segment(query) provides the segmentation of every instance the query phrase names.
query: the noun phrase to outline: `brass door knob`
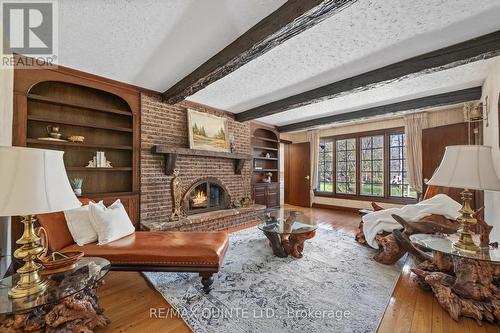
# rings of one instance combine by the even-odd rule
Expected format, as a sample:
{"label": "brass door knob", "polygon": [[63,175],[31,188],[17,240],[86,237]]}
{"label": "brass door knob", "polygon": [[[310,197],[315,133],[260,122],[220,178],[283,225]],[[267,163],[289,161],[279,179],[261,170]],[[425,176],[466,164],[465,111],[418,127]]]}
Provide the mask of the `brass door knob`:
{"label": "brass door knob", "polygon": [[310,180],[310,176],[308,174],[306,177],[305,175],[305,180],[309,181]]}

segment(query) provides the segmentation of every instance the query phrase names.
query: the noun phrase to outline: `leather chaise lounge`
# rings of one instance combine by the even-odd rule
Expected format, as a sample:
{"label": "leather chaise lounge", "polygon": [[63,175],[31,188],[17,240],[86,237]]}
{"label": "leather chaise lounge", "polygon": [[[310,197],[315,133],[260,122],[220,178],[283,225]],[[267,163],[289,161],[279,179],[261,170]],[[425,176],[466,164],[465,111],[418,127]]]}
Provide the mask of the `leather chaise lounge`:
{"label": "leather chaise lounge", "polygon": [[44,214],[36,216],[39,222],[46,232],[50,252],[84,251],[85,256],[96,256],[105,258],[111,262],[111,270],[120,271],[186,272],[192,272],[199,273],[205,294],[209,293],[213,282],[213,274],[218,272],[222,264],[228,245],[228,235],[224,232],[154,232],[138,231],[128,236],[104,245],[98,245],[94,243],[81,246],[75,244],[66,223],[63,212]]}

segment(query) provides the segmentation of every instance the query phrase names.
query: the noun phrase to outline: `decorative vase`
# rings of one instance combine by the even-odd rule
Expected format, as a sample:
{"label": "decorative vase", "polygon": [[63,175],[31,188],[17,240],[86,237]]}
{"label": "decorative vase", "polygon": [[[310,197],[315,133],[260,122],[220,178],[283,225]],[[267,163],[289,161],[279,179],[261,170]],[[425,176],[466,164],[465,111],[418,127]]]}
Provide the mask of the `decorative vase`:
{"label": "decorative vase", "polygon": [[78,197],[82,195],[82,189],[80,188],[75,188],[77,189],[73,189],[76,196],[78,196]]}

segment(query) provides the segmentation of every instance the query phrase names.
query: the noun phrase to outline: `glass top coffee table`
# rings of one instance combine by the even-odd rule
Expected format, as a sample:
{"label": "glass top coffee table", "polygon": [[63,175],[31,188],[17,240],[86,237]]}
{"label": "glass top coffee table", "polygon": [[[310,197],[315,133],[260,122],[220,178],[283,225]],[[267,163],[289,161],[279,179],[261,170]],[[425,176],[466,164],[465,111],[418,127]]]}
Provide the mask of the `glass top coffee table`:
{"label": "glass top coffee table", "polygon": [[296,210],[285,208],[275,208],[266,210],[258,216],[262,222],[258,227],[265,234],[269,241],[274,254],[279,257],[286,257],[290,255],[296,258],[301,258],[304,247],[305,240],[313,238],[318,227],[315,220],[302,212]]}
{"label": "glass top coffee table", "polygon": [[[73,324],[78,323],[82,331],[91,330],[108,325],[109,321],[104,315],[98,299],[97,288],[103,283],[103,279],[109,271],[111,266],[109,261],[103,258],[95,257],[85,257],[80,259],[72,270],[45,276],[48,281],[48,287],[46,292],[39,294],[22,298],[8,298],[8,292],[12,286],[16,284],[19,278],[19,273],[0,280],[0,332],[9,331],[7,328],[17,323],[20,332],[24,329],[36,327],[43,332],[47,326],[55,331],[73,331]],[[72,320],[63,319],[71,315]],[[74,308],[80,309],[75,313]],[[21,327],[18,325],[26,325]]]}
{"label": "glass top coffee table", "polygon": [[453,245],[459,238],[457,234],[447,236],[432,234],[414,234],[409,237],[412,242],[431,251],[436,251],[444,254],[458,257],[484,261],[500,263],[500,249],[492,247],[482,247],[478,253],[473,253],[457,250]]}

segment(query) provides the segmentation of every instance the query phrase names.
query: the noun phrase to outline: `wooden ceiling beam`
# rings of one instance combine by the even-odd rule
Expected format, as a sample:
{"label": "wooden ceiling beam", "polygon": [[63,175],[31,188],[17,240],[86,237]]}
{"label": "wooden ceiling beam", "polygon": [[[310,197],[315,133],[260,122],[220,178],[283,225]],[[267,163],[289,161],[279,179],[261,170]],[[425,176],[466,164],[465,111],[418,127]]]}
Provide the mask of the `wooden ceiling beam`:
{"label": "wooden ceiling beam", "polygon": [[500,30],[492,33],[457,44],[395,63],[387,66],[301,93],[238,113],[235,117],[237,121],[247,121],[268,116],[337,97],[347,93],[367,90],[398,80],[415,77],[448,69],[476,61],[486,59],[500,55]]}
{"label": "wooden ceiling beam", "polygon": [[482,86],[477,87],[419,98],[391,104],[384,105],[356,111],[328,116],[277,127],[280,132],[287,132],[301,130],[324,125],[384,115],[399,112],[406,111],[457,104],[481,99]]}
{"label": "wooden ceiling beam", "polygon": [[263,19],[226,47],[162,94],[163,98],[170,104],[175,104],[227,75],[249,62],[289,39],[312,27],[345,8],[358,0],[288,0],[285,4]]}

